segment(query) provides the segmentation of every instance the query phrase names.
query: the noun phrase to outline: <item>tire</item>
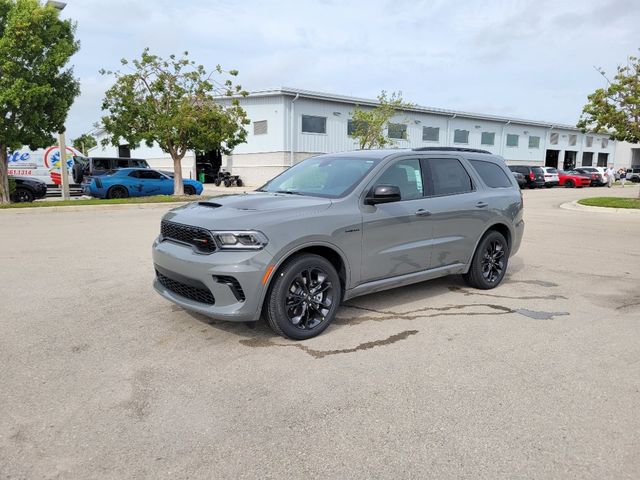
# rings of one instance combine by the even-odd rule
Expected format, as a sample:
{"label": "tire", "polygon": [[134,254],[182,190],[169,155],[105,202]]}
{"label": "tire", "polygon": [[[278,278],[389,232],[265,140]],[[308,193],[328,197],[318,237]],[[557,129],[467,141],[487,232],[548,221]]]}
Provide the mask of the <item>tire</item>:
{"label": "tire", "polygon": [[124,187],[119,185],[118,185],[111,187],[107,192],[106,198],[110,199],[121,198],[128,198],[129,194],[128,190]]}
{"label": "tire", "polygon": [[83,166],[77,163],[74,163],[72,173],[73,179],[76,184],[81,184],[84,177],[84,171]]}
{"label": "tire", "polygon": [[[325,330],[335,317],[341,298],[341,286],[339,277],[333,265],[323,257],[311,254],[301,254],[288,259],[274,276],[265,300],[264,313],[268,324],[275,333],[294,340],[303,340],[317,336]],[[323,288],[322,292],[314,296],[313,289]],[[308,292],[311,285],[311,296]]]}
{"label": "tire", "polygon": [[564,186],[567,188],[574,188],[575,186],[574,182],[571,180],[566,180]]}
{"label": "tire", "polygon": [[242,187],[243,186],[243,182],[239,177],[236,181],[236,185],[239,187]]}
{"label": "tire", "polygon": [[220,186],[221,182],[220,178],[218,177],[217,176],[213,182],[215,186]]}
{"label": "tire", "polygon": [[[507,270],[509,255],[509,247],[503,235],[495,230],[491,230],[481,239],[475,252],[468,272],[463,276],[466,283],[470,286],[479,289],[485,290],[497,287],[502,281]],[[485,256],[489,253],[490,257]]]}
{"label": "tire", "polygon": [[547,188],[551,188],[554,186],[551,184],[545,184],[545,187]]}
{"label": "tire", "polygon": [[187,195],[191,196],[192,195],[196,195],[196,191],[194,187],[190,185],[185,185],[183,191],[184,189],[184,194]]}
{"label": "tire", "polygon": [[21,187],[15,189],[14,196],[16,203],[30,203],[34,201],[34,193],[29,190],[25,188],[19,188]]}
{"label": "tire", "polygon": [[227,178],[227,179],[224,180],[224,186],[228,188],[229,187],[231,186],[232,182],[231,180]]}

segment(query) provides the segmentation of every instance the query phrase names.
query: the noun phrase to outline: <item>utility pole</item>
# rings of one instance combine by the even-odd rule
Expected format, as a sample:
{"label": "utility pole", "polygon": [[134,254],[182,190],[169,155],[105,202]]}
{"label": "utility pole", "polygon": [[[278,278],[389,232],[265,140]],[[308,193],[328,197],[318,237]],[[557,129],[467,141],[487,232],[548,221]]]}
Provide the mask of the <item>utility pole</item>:
{"label": "utility pole", "polygon": [[69,179],[67,167],[67,159],[66,150],[65,135],[62,131],[59,135],[60,166],[61,182],[61,189],[62,199],[66,200],[70,199],[69,186]]}

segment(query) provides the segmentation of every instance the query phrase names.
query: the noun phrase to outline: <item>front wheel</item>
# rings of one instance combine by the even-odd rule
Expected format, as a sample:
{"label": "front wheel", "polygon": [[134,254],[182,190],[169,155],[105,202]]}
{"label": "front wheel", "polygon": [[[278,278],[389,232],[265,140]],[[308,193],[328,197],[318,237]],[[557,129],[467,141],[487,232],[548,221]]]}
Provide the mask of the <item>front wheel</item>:
{"label": "front wheel", "polygon": [[464,276],[466,283],[472,287],[485,290],[497,287],[503,279],[508,265],[509,249],[508,245],[503,235],[496,231],[490,231],[483,237],[478,246],[472,260],[469,270]]}
{"label": "front wheel", "polygon": [[224,180],[224,184],[227,188],[231,186],[232,182],[231,180],[227,178],[227,179]]}
{"label": "front wheel", "polygon": [[194,195],[196,195],[196,191],[194,187],[190,185],[185,185],[184,188],[184,194],[189,196]]}
{"label": "front wheel", "polygon": [[565,187],[568,188],[573,188],[575,185],[573,181],[571,180],[567,180],[565,183]]}
{"label": "front wheel", "polygon": [[220,186],[221,182],[221,181],[219,177],[216,177],[213,183],[214,183],[215,186]]}
{"label": "front wheel", "polygon": [[236,185],[239,187],[242,187],[243,186],[243,182],[239,177],[236,181]]}
{"label": "front wheel", "polygon": [[317,336],[324,331],[335,317],[341,298],[341,286],[339,277],[333,265],[323,257],[311,254],[303,254],[288,260],[277,272],[270,287],[265,304],[264,312],[267,322],[275,333],[296,340],[303,340]]}

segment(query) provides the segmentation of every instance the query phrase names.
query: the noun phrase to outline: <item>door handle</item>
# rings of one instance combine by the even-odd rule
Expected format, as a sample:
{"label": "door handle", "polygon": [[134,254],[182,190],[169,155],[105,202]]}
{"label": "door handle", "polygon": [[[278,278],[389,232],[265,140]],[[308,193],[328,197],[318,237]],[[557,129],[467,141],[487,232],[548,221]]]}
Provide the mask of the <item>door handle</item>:
{"label": "door handle", "polygon": [[424,209],[420,209],[415,212],[416,217],[417,216],[430,216],[432,213],[429,211]]}
{"label": "door handle", "polygon": [[481,202],[477,202],[475,206],[478,208],[483,208],[488,206],[488,204],[489,203],[480,201]]}

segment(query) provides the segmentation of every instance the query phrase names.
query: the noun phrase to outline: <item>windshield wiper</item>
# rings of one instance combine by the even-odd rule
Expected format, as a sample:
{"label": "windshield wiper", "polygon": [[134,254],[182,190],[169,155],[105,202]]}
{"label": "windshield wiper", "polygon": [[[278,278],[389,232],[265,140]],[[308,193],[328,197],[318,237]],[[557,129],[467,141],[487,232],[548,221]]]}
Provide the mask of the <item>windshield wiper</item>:
{"label": "windshield wiper", "polygon": [[304,195],[301,193],[296,191],[284,190],[278,190],[272,193],[288,194],[291,195]]}

